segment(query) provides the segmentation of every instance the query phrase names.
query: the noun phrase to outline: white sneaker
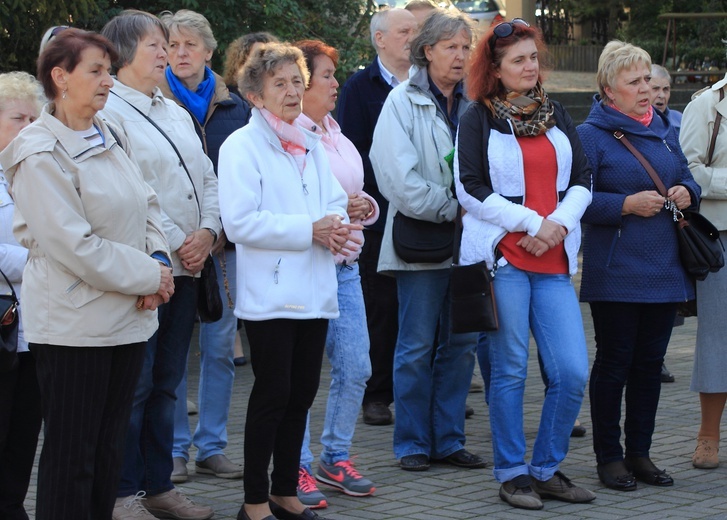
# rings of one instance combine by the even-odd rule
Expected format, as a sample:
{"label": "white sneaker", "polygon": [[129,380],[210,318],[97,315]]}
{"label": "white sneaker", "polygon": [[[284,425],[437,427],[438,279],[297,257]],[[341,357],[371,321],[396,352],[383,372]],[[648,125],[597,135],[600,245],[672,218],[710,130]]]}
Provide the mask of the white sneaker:
{"label": "white sneaker", "polygon": [[145,493],[144,491],[140,491],[136,494],[128,497],[117,497],[112,515],[112,520],[142,519],[143,520],[157,520],[143,505]]}

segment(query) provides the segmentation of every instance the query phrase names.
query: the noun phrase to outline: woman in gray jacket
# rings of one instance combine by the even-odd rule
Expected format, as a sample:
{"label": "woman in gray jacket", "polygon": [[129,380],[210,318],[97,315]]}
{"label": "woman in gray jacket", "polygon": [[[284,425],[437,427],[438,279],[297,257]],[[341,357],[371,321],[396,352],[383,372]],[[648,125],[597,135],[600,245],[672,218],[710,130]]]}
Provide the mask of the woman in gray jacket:
{"label": "woman in gray jacket", "polygon": [[38,75],[49,100],[39,120],[24,130],[0,155],[0,159],[16,203],[14,230],[19,243],[29,250],[22,290],[25,337],[36,360],[44,423],[44,441],[38,476],[36,519],[43,520],[111,519],[123,453],[123,440],[129,420],[134,391],[143,361],[146,342],[157,328],[156,308],[169,300],[174,292],[168,248],[161,226],[161,215],[156,195],[127,154],[128,144],[96,114],[105,105],[113,81],[108,71],[117,54],[111,43],[97,34],[69,28],[52,40],[39,58]]}
{"label": "woman in gray jacket", "polygon": [[474,366],[476,334],[451,334],[449,319],[449,270],[452,252],[430,262],[407,261],[396,250],[395,220],[406,218],[433,223],[452,229],[458,206],[452,190],[453,180],[451,168],[445,159],[453,150],[457,124],[469,103],[464,94],[463,81],[472,39],[472,29],[466,15],[436,10],[426,21],[411,45],[412,67],[409,78],[389,94],[376,125],[370,156],[380,191],[390,202],[378,267],[379,271],[396,277],[399,302],[399,328],[394,361],[394,396],[397,414],[394,433],[394,452],[404,470],[421,471],[429,468],[430,459],[439,459],[459,467],[480,468],[486,466],[483,459],[465,450],[464,422],[466,399]]}

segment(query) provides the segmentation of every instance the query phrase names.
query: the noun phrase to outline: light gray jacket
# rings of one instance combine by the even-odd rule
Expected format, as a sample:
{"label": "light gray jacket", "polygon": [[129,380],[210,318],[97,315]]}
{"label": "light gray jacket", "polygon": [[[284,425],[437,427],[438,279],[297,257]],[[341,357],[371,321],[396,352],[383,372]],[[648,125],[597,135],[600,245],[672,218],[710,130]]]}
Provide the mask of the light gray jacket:
{"label": "light gray jacket", "polygon": [[[393,271],[445,269],[451,266],[451,258],[441,263],[408,263],[400,259],[394,250],[392,237],[393,219],[398,212],[410,217],[433,222],[454,221],[458,205],[452,191],[453,181],[452,171],[444,158],[455,148],[449,126],[438,103],[429,89],[427,69],[411,67],[409,79],[397,86],[388,96],[380,114],[374,133],[370,157],[380,191],[390,203],[379,260],[378,271],[384,273]],[[458,109],[460,117],[471,103],[462,98]]]}
{"label": "light gray jacket", "polygon": [[[205,154],[189,114],[172,100],[164,98],[160,89],[155,88],[152,98],[116,80],[104,110],[98,113],[123,129],[130,142],[134,157],[146,180],[158,194],[162,212],[164,230],[172,252],[172,259],[175,276],[192,274],[184,268],[176,251],[180,248],[188,235],[202,228],[210,228],[219,236],[221,228],[216,178],[212,163]],[[140,114],[133,107],[138,109],[150,118],[172,139],[182,156],[194,183],[194,189],[175,151],[165,137]],[[201,206],[201,214],[195,195],[195,190]]]}

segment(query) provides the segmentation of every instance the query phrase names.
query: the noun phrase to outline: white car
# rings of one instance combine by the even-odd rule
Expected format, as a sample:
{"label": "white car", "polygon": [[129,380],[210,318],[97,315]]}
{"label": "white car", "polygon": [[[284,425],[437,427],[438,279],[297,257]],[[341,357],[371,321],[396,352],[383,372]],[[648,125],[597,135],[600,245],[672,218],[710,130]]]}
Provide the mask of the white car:
{"label": "white car", "polygon": [[455,7],[467,14],[472,18],[477,21],[480,30],[483,32],[487,30],[493,22],[498,23],[505,20],[505,10],[502,6],[500,0],[479,0],[475,1],[463,0],[453,0]]}

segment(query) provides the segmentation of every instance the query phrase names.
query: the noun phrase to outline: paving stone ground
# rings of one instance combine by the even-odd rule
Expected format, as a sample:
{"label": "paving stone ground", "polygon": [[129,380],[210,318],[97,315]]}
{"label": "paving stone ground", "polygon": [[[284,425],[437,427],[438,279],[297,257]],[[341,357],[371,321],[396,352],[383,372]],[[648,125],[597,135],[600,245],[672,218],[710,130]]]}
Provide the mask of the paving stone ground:
{"label": "paving stone ground", "polygon": [[[586,437],[572,440],[570,452],[562,467],[563,472],[578,483],[597,492],[597,498],[592,504],[576,505],[549,500],[542,511],[513,510],[498,498],[498,485],[492,476],[491,468],[480,470],[465,470],[443,465],[433,465],[429,472],[413,473],[400,470],[392,453],[392,426],[368,426],[359,420],[352,450],[359,470],[377,484],[375,496],[354,498],[321,484],[329,499],[330,507],[320,512],[334,520],[365,519],[409,519],[414,520],[494,518],[498,519],[557,518],[605,520],[630,518],[649,519],[727,519],[727,464],[713,471],[693,469],[690,459],[699,422],[698,395],[689,391],[697,318],[687,318],[684,326],[675,328],[666,358],[668,367],[676,376],[676,382],[663,385],[652,456],[659,466],[667,469],[676,480],[673,488],[658,488],[640,484],[636,492],[621,493],[603,488],[597,478],[592,450],[588,397],[584,402],[580,419],[589,430]],[[197,501],[215,507],[215,519],[234,519],[243,500],[242,483],[194,474],[194,463],[189,462],[190,480],[180,487]],[[229,443],[226,453],[233,461],[243,462],[243,430],[246,405],[252,381],[252,369],[249,365],[237,368],[229,425]],[[488,410],[482,393],[470,393],[467,401],[475,410],[475,415],[466,421],[467,448],[492,460]],[[531,360],[525,402],[525,427],[530,449],[537,430],[543,395],[534,349],[531,344]],[[326,366],[318,396],[312,410],[312,436],[315,441],[320,437],[329,377]],[[198,358],[196,344],[190,358],[190,396],[197,391]],[[593,356],[593,332],[588,307],[582,307],[591,360]],[[26,503],[31,515],[34,510],[35,488],[33,483]],[[314,441],[313,452],[320,453],[320,445]],[[193,447],[191,456],[193,462],[196,451]]]}

